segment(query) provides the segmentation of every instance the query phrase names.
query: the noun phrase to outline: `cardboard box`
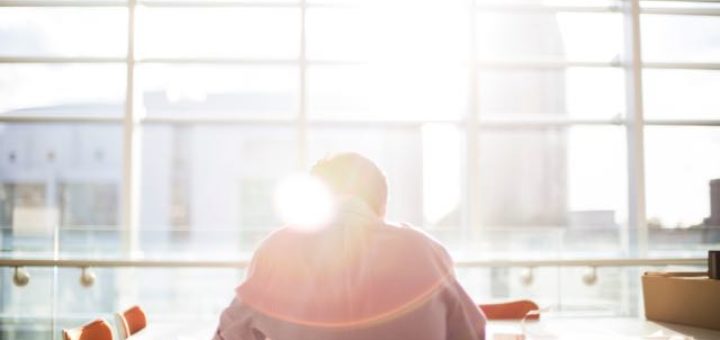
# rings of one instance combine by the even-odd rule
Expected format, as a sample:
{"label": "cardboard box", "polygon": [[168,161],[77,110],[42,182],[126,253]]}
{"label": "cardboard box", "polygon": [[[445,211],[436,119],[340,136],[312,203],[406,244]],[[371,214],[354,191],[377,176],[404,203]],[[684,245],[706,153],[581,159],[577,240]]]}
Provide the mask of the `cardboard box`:
{"label": "cardboard box", "polygon": [[643,275],[642,280],[645,311],[645,315],[648,320],[681,324],[698,327],[720,330],[720,280],[713,280],[708,278],[706,273],[658,273],[648,272]]}

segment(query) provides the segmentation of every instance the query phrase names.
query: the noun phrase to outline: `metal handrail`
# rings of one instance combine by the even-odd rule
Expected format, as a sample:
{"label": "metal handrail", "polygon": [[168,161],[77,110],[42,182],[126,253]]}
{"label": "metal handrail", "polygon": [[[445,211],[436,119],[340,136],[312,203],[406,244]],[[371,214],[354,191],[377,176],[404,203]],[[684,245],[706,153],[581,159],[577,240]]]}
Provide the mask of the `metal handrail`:
{"label": "metal handrail", "polygon": [[[68,267],[75,268],[98,267],[126,267],[149,268],[232,268],[241,269],[248,267],[249,261],[245,260],[166,260],[144,259],[37,259],[19,258],[15,259],[5,258],[0,260],[0,267]],[[684,266],[703,266],[707,264],[707,258],[626,258],[624,259],[558,259],[536,260],[464,260],[455,262],[455,266],[459,268],[488,267],[622,267],[657,266],[679,265]]]}

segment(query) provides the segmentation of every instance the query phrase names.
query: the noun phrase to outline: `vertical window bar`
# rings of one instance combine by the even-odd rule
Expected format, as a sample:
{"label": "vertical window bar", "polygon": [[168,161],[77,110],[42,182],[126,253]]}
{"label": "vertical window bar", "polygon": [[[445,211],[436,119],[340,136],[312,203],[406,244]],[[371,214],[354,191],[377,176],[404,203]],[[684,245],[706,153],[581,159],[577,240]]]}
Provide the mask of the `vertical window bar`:
{"label": "vertical window bar", "polygon": [[133,254],[138,244],[139,198],[140,176],[140,129],[138,112],[135,110],[134,93],[135,42],[135,24],[136,0],[128,0],[128,42],[126,62],[126,86],[125,109],[123,123],[123,169],[122,204],[123,249],[128,254]]}
{"label": "vertical window bar", "polygon": [[[628,215],[627,232],[625,236],[626,256],[635,257],[643,257],[647,255],[648,232],[646,220],[644,166],[644,140],[642,82],[642,66],[640,16],[640,0],[629,0],[623,2],[624,18],[624,32],[625,38],[624,59],[626,83],[627,139],[628,201]],[[630,295],[632,291],[636,291],[640,284],[637,269],[624,270],[622,275],[621,296],[626,297]],[[639,301],[634,304],[624,299],[622,309],[626,315],[637,315],[643,309]]]}
{"label": "vertical window bar", "polygon": [[478,122],[479,109],[478,86],[478,67],[477,58],[478,48],[476,38],[477,5],[475,0],[469,0],[470,11],[469,34],[470,44],[469,81],[469,103],[465,126],[466,134],[466,162],[464,179],[465,181],[465,211],[463,225],[464,240],[468,238],[468,233],[474,229],[479,227],[479,219],[477,206],[479,201],[478,168],[478,137],[479,129]]}
{"label": "vertical window bar", "polygon": [[298,126],[298,165],[301,171],[308,165],[308,144],[307,104],[306,76],[307,72],[306,49],[306,8],[307,10],[306,0],[300,0],[301,13],[300,24],[300,35],[299,68],[299,80],[300,84],[299,91]]}
{"label": "vertical window bar", "polygon": [[628,226],[627,245],[630,256],[643,256],[647,254],[648,233],[646,220],[644,166],[644,133],[642,83],[642,65],[640,19],[640,7],[639,0],[624,1],[624,19],[626,80],[627,92],[626,96],[627,124],[628,190]]}

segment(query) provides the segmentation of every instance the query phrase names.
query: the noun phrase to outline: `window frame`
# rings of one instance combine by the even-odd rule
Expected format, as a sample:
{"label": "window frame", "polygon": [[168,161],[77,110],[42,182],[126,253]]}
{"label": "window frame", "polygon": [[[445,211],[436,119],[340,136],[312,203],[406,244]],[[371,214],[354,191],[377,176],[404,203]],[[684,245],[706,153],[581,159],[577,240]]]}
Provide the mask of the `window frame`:
{"label": "window frame", "polygon": [[[314,126],[393,126],[417,129],[428,123],[456,124],[466,133],[463,204],[462,232],[468,231],[479,219],[474,209],[468,209],[478,198],[477,182],[472,174],[478,171],[477,141],[484,128],[499,128],[516,129],[539,127],[594,125],[623,126],[627,129],[628,225],[627,243],[623,245],[628,255],[644,256],[648,252],[648,234],[645,197],[645,181],[644,126],[720,126],[720,119],[645,119],[643,109],[642,74],[643,69],[720,70],[720,63],[668,62],[642,62],[640,19],[646,15],[683,15],[720,16],[720,8],[702,5],[703,1],[679,0],[674,2],[698,3],[698,8],[676,8],[644,6],[642,0],[622,0],[607,6],[550,6],[497,3],[485,3],[479,0],[467,0],[471,32],[469,41],[471,58],[468,75],[469,97],[468,111],[463,119],[443,121],[421,120],[379,120],[315,118],[308,117],[307,68],[313,65],[352,65],[355,61],[333,60],[309,60],[306,55],[306,12],[308,8],[321,7],[339,8],[365,6],[355,3],[308,2],[308,0],[258,2],[238,0],[219,1],[179,0],[142,1],[136,0],[13,0],[0,2],[0,7],[112,7],[127,8],[127,55],[123,57],[0,57],[0,64],[53,64],[57,63],[104,64],[124,63],[126,67],[124,111],[122,116],[69,115],[55,116],[29,113],[20,115],[0,115],[0,123],[121,123],[123,132],[122,176],[120,221],[124,235],[123,248],[130,254],[138,248],[138,229],[141,201],[140,195],[142,138],[143,127],[152,124],[237,124],[249,126],[266,125],[292,126],[296,129],[299,158],[297,168],[302,170],[308,163],[308,131]],[[197,116],[145,116],[135,109],[136,89],[135,68],[138,64],[160,64],[267,65],[289,65],[299,68],[299,103],[294,118],[272,119]],[[300,8],[299,55],[295,58],[279,59],[223,58],[136,58],[136,9],[141,6],[174,8],[219,7]],[[609,119],[519,119],[515,118],[483,119],[479,108],[482,95],[478,96],[478,71],[482,69],[564,69],[569,67],[609,67],[623,69],[626,77],[625,115]],[[478,11],[519,13],[524,12],[621,13],[623,17],[624,46],[621,55],[610,61],[515,60],[479,60],[475,24]],[[383,8],[383,3],[374,5]]]}

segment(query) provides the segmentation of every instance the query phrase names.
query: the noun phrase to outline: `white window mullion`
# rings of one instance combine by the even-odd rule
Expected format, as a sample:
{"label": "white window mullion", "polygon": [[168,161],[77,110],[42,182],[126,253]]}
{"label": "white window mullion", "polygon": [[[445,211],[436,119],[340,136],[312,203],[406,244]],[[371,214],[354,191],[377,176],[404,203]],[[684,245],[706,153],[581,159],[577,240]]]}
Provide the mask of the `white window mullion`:
{"label": "white window mullion", "polygon": [[307,70],[306,42],[307,38],[306,23],[306,13],[307,5],[305,0],[300,0],[301,11],[300,30],[300,34],[299,69],[299,104],[297,121],[298,127],[298,165],[301,171],[308,165],[308,148],[307,99],[307,92],[306,88],[307,84],[306,78]]}
{"label": "white window mullion", "polygon": [[133,254],[137,248],[138,243],[139,203],[141,146],[140,135],[141,129],[138,112],[135,108],[134,94],[135,44],[135,24],[136,0],[128,0],[128,42],[126,62],[126,88],[125,109],[123,123],[123,168],[122,203],[123,248],[127,254]]}
{"label": "white window mullion", "polygon": [[[479,202],[478,167],[478,143],[479,123],[478,73],[479,65],[477,61],[478,55],[478,48],[476,38],[476,25],[477,15],[476,10],[470,10],[470,42],[469,85],[469,104],[465,127],[466,135],[466,142],[465,189],[466,211],[464,215],[463,227],[466,233],[480,227],[478,207]],[[475,0],[470,0],[469,3],[470,8],[474,9],[477,5]]]}
{"label": "white window mullion", "polygon": [[630,255],[643,256],[647,254],[648,240],[648,234],[646,216],[645,186],[644,145],[644,129],[642,83],[642,67],[640,13],[640,7],[639,0],[625,1],[624,15],[626,82],[627,93],[626,97],[627,123],[628,197],[628,250]]}

